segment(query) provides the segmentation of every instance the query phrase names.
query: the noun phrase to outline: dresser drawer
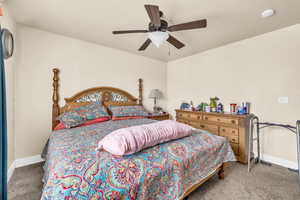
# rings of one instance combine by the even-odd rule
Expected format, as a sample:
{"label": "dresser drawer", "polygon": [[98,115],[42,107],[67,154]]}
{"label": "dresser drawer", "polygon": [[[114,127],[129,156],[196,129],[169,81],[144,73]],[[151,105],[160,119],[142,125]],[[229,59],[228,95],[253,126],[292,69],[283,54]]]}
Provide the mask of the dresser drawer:
{"label": "dresser drawer", "polygon": [[219,134],[219,135],[227,138],[230,142],[238,144],[239,138],[238,129],[226,127],[220,127]]}
{"label": "dresser drawer", "polygon": [[192,114],[187,112],[180,112],[182,113],[178,113],[177,116],[180,118],[190,119]]}
{"label": "dresser drawer", "polygon": [[180,112],[182,113],[177,113],[177,118],[182,118],[190,120],[199,120],[197,121],[201,120],[202,117],[201,114],[194,113],[190,113]]}
{"label": "dresser drawer", "polygon": [[176,110],[176,117],[177,121],[187,124],[197,129],[201,129],[209,132],[216,135],[222,136],[226,138],[230,144],[235,154],[238,161],[245,164],[247,163],[248,152],[247,150],[249,134],[249,129],[248,125],[250,122],[250,115],[240,115],[221,113],[211,113],[196,111]]}
{"label": "dresser drawer", "polygon": [[220,126],[220,133],[227,135],[237,136],[238,137],[239,133],[238,135],[239,130],[237,128],[233,128]]}
{"label": "dresser drawer", "polygon": [[193,127],[199,129],[201,129],[201,126],[199,122],[193,121],[189,121],[188,124]]}
{"label": "dresser drawer", "polygon": [[190,117],[191,121],[192,120],[200,121],[202,119],[202,115],[200,114],[191,114]]}
{"label": "dresser drawer", "polygon": [[235,155],[238,156],[239,154],[239,145],[234,143],[230,143],[230,144]]}
{"label": "dresser drawer", "polygon": [[203,120],[207,121],[218,122],[228,124],[234,125],[238,125],[239,124],[238,119],[226,117],[213,116],[209,115],[203,115]]}
{"label": "dresser drawer", "polygon": [[214,134],[218,135],[219,131],[219,127],[215,125],[205,124],[199,124],[199,129],[207,130],[208,131]]}
{"label": "dresser drawer", "polygon": [[188,121],[181,118],[177,118],[176,121],[184,124],[188,124]]}

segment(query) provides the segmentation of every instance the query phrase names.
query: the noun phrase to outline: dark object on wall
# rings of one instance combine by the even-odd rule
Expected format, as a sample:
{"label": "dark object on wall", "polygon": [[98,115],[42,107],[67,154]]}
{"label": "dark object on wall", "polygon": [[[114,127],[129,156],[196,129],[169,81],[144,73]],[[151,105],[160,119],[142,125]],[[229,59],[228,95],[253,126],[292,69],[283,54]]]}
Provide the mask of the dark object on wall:
{"label": "dark object on wall", "polygon": [[4,59],[8,59],[8,58],[12,57],[14,50],[14,38],[12,33],[7,29],[2,29],[1,39],[3,48],[3,55]]}
{"label": "dark object on wall", "polygon": [[[5,69],[3,55],[1,52],[3,50],[2,45],[0,42],[0,199],[3,200],[7,200],[7,128],[6,107],[6,95],[5,76]],[[1,37],[2,35],[3,31],[2,33],[1,31]]]}

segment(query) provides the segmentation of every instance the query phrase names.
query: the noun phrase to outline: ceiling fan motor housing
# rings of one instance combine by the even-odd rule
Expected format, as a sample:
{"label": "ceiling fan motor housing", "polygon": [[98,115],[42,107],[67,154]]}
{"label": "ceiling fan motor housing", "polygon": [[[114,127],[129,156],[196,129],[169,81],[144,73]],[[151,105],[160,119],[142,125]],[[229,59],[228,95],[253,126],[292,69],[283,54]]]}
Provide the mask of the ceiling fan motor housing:
{"label": "ceiling fan motor housing", "polygon": [[161,31],[166,32],[168,28],[168,22],[162,19],[161,20],[161,26],[159,28],[155,27],[155,25],[150,22],[149,25],[149,31],[152,32],[157,31]]}

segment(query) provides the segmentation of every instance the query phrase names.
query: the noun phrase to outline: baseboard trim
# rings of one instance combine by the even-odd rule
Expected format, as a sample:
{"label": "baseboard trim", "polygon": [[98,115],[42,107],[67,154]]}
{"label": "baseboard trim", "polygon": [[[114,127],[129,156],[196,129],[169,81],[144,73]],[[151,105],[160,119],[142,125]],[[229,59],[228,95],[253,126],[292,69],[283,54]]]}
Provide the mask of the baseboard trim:
{"label": "baseboard trim", "polygon": [[7,176],[7,184],[9,182],[13,174],[16,167],[14,166],[16,166],[16,162],[14,161],[8,169]]}
{"label": "baseboard trim", "polygon": [[298,170],[298,164],[295,162],[287,160],[277,157],[265,154],[263,154],[261,158],[261,160],[265,161],[266,162],[278,165],[283,167],[288,168],[295,170]]}
{"label": "baseboard trim", "polygon": [[19,159],[16,159],[15,162],[15,168],[23,167],[26,166],[42,162],[45,160],[41,158],[41,155],[34,155],[36,156],[27,157]]}
{"label": "baseboard trim", "polygon": [[40,155],[36,155],[36,156],[27,157],[19,159],[16,159],[11,165],[8,169],[7,174],[7,183],[9,182],[16,168],[22,167],[34,164],[39,163],[44,161],[44,159],[42,159]]}

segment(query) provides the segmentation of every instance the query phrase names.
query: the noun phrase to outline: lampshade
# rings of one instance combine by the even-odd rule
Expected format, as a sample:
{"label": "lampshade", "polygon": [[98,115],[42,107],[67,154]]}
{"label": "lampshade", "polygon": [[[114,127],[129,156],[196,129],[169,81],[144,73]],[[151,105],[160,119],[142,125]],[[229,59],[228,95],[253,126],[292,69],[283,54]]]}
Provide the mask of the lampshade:
{"label": "lampshade", "polygon": [[148,36],[149,38],[156,47],[160,47],[160,45],[164,43],[169,37],[169,34],[166,32],[158,31],[154,31],[156,32],[152,32],[148,33]]}
{"label": "lampshade", "polygon": [[154,98],[159,99],[163,97],[163,96],[162,92],[157,89],[152,89],[149,95],[149,98]]}

